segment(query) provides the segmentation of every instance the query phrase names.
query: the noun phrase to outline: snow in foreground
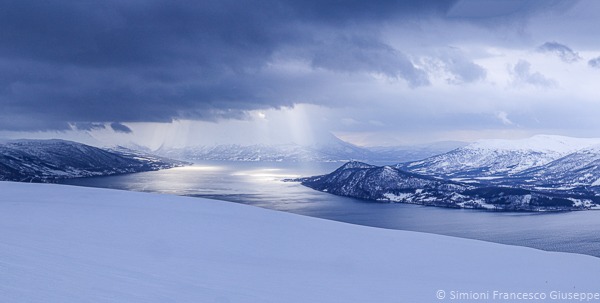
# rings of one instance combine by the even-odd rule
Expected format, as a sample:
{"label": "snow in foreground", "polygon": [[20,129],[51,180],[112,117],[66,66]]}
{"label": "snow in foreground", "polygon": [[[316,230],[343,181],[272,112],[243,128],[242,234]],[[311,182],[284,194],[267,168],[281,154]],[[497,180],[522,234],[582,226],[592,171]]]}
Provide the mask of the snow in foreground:
{"label": "snow in foreground", "polygon": [[[549,252],[435,235],[364,227],[306,217],[213,200],[54,185],[0,182],[0,302],[337,302],[465,302],[455,296],[478,296],[474,292],[493,295],[497,292],[541,292],[552,303],[551,295],[599,292],[600,259],[581,255]],[[519,300],[497,299],[493,301],[515,302]],[[445,295],[445,300],[437,300],[436,295]]]}

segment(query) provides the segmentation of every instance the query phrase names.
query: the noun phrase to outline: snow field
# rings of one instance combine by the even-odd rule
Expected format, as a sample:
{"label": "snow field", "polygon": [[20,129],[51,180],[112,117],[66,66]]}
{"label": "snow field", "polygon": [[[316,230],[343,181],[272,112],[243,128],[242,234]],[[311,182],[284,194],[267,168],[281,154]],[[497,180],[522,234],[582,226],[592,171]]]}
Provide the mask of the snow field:
{"label": "snow field", "polygon": [[360,302],[451,302],[435,298],[439,290],[456,291],[550,292],[557,291],[599,292],[600,259],[588,256],[543,251],[429,234],[366,227],[307,217],[214,200],[55,185],[0,182],[0,302],[8,302]]}

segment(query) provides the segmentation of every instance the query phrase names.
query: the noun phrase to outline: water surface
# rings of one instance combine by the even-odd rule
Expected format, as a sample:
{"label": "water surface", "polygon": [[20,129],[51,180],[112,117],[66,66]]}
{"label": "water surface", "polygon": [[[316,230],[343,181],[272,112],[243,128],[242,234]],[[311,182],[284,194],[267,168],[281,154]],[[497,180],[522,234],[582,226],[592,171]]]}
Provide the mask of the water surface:
{"label": "water surface", "polygon": [[515,213],[452,209],[403,204],[381,203],[331,195],[313,190],[292,182],[283,182],[282,179],[328,173],[338,167],[341,163],[321,163],[317,164],[295,163],[233,162],[199,162],[193,166],[159,171],[115,176],[86,178],[67,180],[62,183],[75,185],[172,194],[217,199],[310,216],[356,224],[385,228],[416,231],[476,239],[506,244],[525,246],[546,250],[580,253],[600,257],[600,211],[589,211],[550,213]]}

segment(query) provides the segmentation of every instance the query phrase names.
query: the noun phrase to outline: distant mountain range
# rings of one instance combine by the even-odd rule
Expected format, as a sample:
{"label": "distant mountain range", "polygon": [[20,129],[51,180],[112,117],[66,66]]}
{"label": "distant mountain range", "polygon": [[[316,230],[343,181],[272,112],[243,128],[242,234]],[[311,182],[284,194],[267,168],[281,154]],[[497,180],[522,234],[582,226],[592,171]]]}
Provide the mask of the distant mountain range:
{"label": "distant mountain range", "polygon": [[354,159],[359,159],[365,161],[373,159],[372,155],[369,151],[344,142],[336,142],[326,146],[303,146],[295,143],[271,145],[262,144],[250,145],[227,144],[210,146],[197,146],[173,149],[164,149],[157,151],[160,155],[171,158],[187,160],[207,160],[230,161],[254,161],[283,162],[287,161],[292,162],[319,162],[348,161]]}
{"label": "distant mountain range", "polygon": [[335,194],[373,200],[453,207],[478,208],[501,210],[569,210],[598,208],[600,196],[600,139],[586,139],[541,135],[521,140],[484,140],[418,161],[402,163],[392,166],[374,166],[353,162],[327,175],[300,179],[304,185],[319,190]]}
{"label": "distant mountain range", "polygon": [[120,147],[108,150],[94,147],[75,142],[60,140],[13,140],[0,142],[0,180],[7,181],[36,182],[54,182],[61,179],[110,175],[156,170],[185,165],[184,162],[167,159]]}
{"label": "distant mountain range", "polygon": [[409,145],[399,146],[371,147],[364,148],[372,153],[374,158],[381,162],[397,163],[402,162],[416,161],[444,153],[468,145],[466,142],[454,141],[442,141],[426,144]]}
{"label": "distant mountain range", "polygon": [[421,159],[449,151],[467,144],[466,143],[450,141],[423,145],[407,146],[375,147],[360,147],[344,141],[331,134],[324,134],[320,139],[313,142],[300,144],[292,142],[281,144],[254,144],[250,145],[232,144],[202,145],[179,148],[162,148],[154,152],[162,156],[189,161],[200,160],[235,161],[304,162],[343,162],[355,160],[361,161],[395,163]]}
{"label": "distant mountain range", "polygon": [[567,188],[584,187],[590,187],[594,189],[600,185],[600,145],[596,145],[576,151],[556,160],[540,166],[530,168],[517,175],[528,183],[534,184],[537,186],[550,186]]}
{"label": "distant mountain range", "polygon": [[600,144],[600,139],[587,139],[558,136],[538,135],[530,138],[518,140],[482,140],[454,150],[419,161],[397,164],[398,168],[422,174],[458,178],[504,177],[520,173],[533,168],[541,166],[588,147]]}
{"label": "distant mountain range", "polygon": [[[161,149],[161,155],[176,158],[194,160],[259,161],[337,161],[352,160],[335,171],[326,175],[298,179],[302,184],[315,189],[333,194],[379,201],[411,203],[447,207],[519,211],[600,209],[600,139],[586,139],[541,135],[521,140],[483,140],[417,161],[404,162],[393,165],[377,166],[356,161],[352,159],[364,159],[374,161],[393,158],[394,148],[370,150],[352,145],[336,138],[323,142],[307,145],[294,144],[241,146],[237,145],[221,145],[210,147],[193,147],[181,149]],[[54,182],[60,179],[110,175],[155,170],[185,165],[187,163],[121,147],[102,149],[74,142],[59,140],[14,140],[0,142],[0,180],[32,182]],[[421,148],[421,153],[431,152],[434,148]],[[420,150],[416,147],[406,150]]]}

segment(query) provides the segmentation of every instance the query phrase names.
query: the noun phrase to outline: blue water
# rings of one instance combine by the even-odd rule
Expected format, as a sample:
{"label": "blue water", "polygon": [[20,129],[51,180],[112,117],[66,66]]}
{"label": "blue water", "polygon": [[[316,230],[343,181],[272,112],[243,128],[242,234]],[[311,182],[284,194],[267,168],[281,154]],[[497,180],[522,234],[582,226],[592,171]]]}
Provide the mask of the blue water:
{"label": "blue water", "polygon": [[312,190],[297,183],[283,182],[282,179],[328,173],[342,164],[336,163],[307,164],[293,163],[227,162],[200,162],[191,167],[116,176],[88,178],[68,180],[62,183],[74,185],[151,192],[210,198],[246,204],[276,210],[350,223],[384,228],[416,231],[476,239],[506,244],[525,246],[546,250],[579,253],[600,257],[600,211],[590,211],[551,213],[508,213],[450,209],[401,204],[380,203],[336,196]]}

